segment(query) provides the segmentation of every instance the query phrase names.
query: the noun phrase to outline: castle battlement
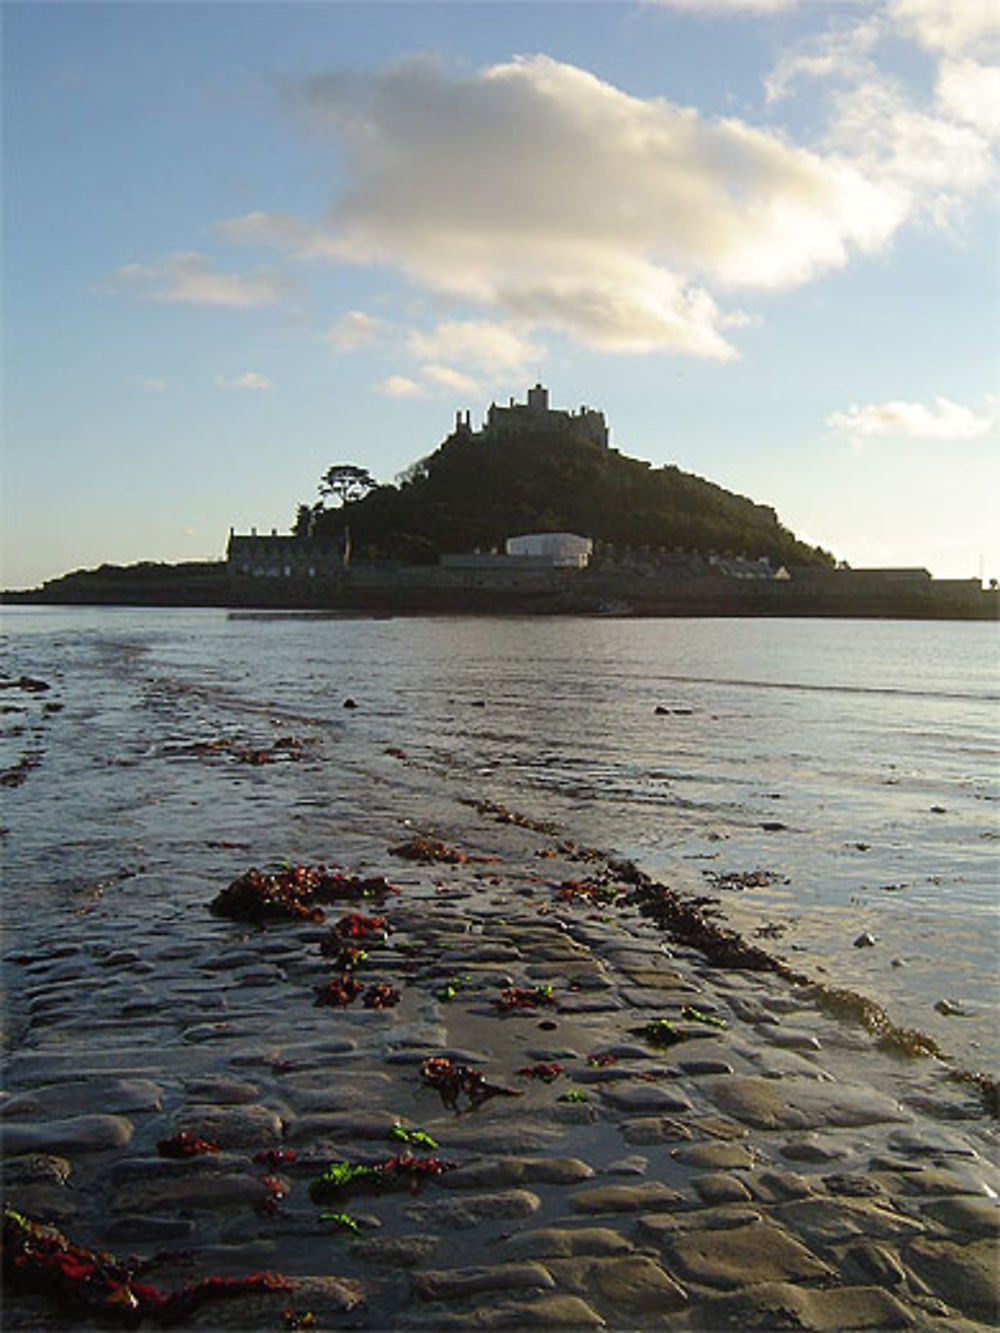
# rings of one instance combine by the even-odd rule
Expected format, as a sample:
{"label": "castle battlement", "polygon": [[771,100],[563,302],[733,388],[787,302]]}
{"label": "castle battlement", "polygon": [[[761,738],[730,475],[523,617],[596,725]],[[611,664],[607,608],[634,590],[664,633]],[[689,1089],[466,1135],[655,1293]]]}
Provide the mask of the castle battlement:
{"label": "castle battlement", "polygon": [[475,440],[489,440],[514,436],[531,431],[554,432],[583,440],[603,448],[608,448],[609,434],[604,413],[582,405],[576,412],[550,408],[549,403],[549,390],[540,383],[529,389],[526,403],[517,403],[512,396],[507,406],[490,405],[481,430],[472,430],[470,411],[456,413],[455,434]]}

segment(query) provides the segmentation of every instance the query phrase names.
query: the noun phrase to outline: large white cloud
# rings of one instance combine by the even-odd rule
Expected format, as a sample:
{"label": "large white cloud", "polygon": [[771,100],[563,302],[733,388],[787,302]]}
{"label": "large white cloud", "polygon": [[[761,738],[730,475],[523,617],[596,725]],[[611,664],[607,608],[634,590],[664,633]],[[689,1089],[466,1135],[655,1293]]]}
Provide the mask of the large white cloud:
{"label": "large white cloud", "polygon": [[859,438],[882,438],[957,441],[981,438],[989,434],[996,424],[997,413],[990,410],[979,412],[941,396],[936,396],[932,403],[898,400],[852,406],[845,412],[833,413],[825,422],[831,429]]}
{"label": "large white cloud", "polygon": [[[622,352],[679,351],[720,359],[735,355],[725,330],[746,317],[719,305],[736,289],[791,287],[848,262],[853,251],[877,251],[901,222],[903,207],[897,191],[871,179],[837,153],[815,153],[737,119],[710,120],[664,99],[631,96],[579,68],[536,54],[457,77],[429,58],[406,60],[368,76],[324,75],[292,90],[293,101],[320,134],[329,136],[340,153],[348,182],[320,223],[258,212],[224,224],[229,238],[277,243],[303,256],[393,267],[419,286],[490,310],[490,318],[558,329],[593,348]],[[447,358],[428,350],[429,362]]]}

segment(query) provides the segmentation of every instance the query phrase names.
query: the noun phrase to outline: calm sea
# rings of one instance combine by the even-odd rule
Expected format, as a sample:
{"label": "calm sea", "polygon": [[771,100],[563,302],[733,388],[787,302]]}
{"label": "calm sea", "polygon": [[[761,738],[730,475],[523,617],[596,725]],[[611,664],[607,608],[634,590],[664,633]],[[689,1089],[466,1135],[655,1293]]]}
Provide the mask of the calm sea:
{"label": "calm sea", "polygon": [[[560,826],[574,840],[620,853],[678,888],[715,896],[732,922],[804,971],[879,999],[897,1022],[929,1031],[966,1065],[995,1066],[1000,1046],[998,990],[1000,846],[997,704],[1000,697],[1000,632],[995,624],[846,621],[417,618],[351,619],[191,611],[27,608],[5,610],[3,674],[44,678],[50,692],[1,691],[0,766],[28,762],[22,784],[4,787],[4,915],[14,924],[71,888],[139,865],[175,880],[226,872],[234,863],[209,848],[238,841],[252,863],[305,855],[345,856],[380,811],[427,820],[444,797],[487,799]],[[306,740],[312,762],[238,772],[193,759],[188,747],[226,735],[262,745],[290,733]],[[767,871],[743,889],[730,876]],[[934,1008],[942,999],[964,1011],[945,1016]],[[853,943],[865,931],[876,939],[870,948]]]}

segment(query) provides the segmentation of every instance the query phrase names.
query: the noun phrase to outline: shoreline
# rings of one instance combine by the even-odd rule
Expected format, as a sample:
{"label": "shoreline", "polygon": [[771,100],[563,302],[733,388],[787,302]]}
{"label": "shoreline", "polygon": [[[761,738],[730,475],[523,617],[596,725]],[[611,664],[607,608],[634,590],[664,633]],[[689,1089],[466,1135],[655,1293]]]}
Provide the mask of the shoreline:
{"label": "shoreline", "polygon": [[[225,884],[206,873],[177,886],[143,872],[77,899],[37,955],[30,922],[4,952],[15,1018],[3,1111],[6,1201],[56,1222],[74,1242],[119,1254],[194,1250],[193,1268],[162,1257],[143,1276],[169,1290],[210,1274],[284,1273],[292,1292],[247,1292],[199,1311],[185,1327],[276,1328],[282,1308],[316,1315],[316,1328],[655,1327],[770,1327],[793,1311],[799,1327],[969,1329],[996,1322],[997,1123],[983,1116],[972,1089],[949,1082],[936,1061],[887,1057],[869,1034],[832,1016],[777,972],[714,965],[703,949],[672,938],[637,911],[642,874],[499,807],[452,802],[377,814],[371,827],[329,851],[357,874],[386,876],[400,890],[372,903],[327,907],[327,921],[251,926],[212,916],[208,903]],[[396,1151],[388,1135],[396,1120],[427,1130],[456,1167],[418,1190],[343,1197],[361,1230],[345,1232],[309,1200],[308,1185],[334,1157],[371,1162]],[[357,977],[397,988],[401,1002],[389,1009],[316,1006],[316,990],[332,972],[317,946],[343,910],[384,913],[391,929]],[[419,1074],[425,1058],[450,1058],[512,1092],[454,1113]],[[9,1296],[4,1325],[12,1329],[68,1328],[39,1297]],[[156,1156],[156,1142],[186,1127],[222,1150],[177,1163]],[[416,828],[466,859],[414,862],[388,853]],[[554,1003],[500,1013],[496,1000],[507,987],[552,988]],[[281,1188],[266,1185],[252,1154],[285,1146],[298,1157],[276,1169]],[[560,1064],[551,1082],[517,1071]]]}

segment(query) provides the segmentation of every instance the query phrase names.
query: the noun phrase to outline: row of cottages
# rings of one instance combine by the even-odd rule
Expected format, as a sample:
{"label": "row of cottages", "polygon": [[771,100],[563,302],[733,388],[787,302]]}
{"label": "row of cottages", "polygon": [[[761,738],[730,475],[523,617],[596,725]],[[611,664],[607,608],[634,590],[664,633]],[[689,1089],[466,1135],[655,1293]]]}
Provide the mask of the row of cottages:
{"label": "row of cottages", "polygon": [[227,548],[227,574],[243,578],[277,578],[322,579],[339,578],[349,566],[350,556],[349,535],[343,542],[322,538],[280,535],[272,528],[270,535],[259,535],[253,527],[249,535],[238,535],[231,528]]}

